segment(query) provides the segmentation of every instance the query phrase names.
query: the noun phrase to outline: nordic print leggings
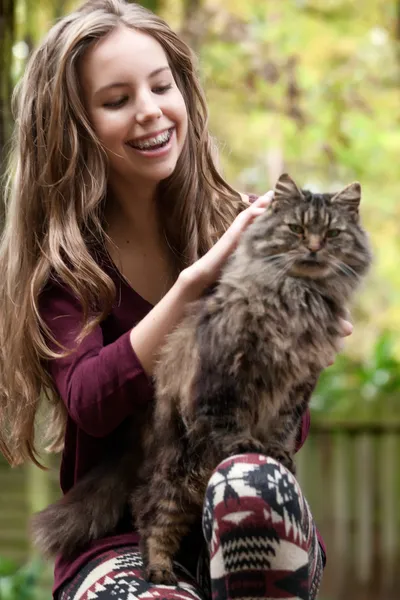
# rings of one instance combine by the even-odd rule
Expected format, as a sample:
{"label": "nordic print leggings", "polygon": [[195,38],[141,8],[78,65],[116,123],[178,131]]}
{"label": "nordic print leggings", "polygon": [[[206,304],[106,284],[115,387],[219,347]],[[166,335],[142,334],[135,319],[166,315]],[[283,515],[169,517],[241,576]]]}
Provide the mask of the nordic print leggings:
{"label": "nordic print leggings", "polygon": [[254,454],[243,454],[224,460],[213,473],[207,489],[203,515],[203,530],[206,541],[206,550],[199,559],[196,576],[192,575],[180,564],[176,563],[176,572],[179,582],[177,586],[156,586],[145,581],[141,556],[136,546],[117,548],[93,559],[64,588],[58,596],[59,600],[190,600],[260,599],[313,600],[317,597],[323,568],[322,554],[317,538],[315,526],[307,504],[295,479],[281,464],[270,458]]}

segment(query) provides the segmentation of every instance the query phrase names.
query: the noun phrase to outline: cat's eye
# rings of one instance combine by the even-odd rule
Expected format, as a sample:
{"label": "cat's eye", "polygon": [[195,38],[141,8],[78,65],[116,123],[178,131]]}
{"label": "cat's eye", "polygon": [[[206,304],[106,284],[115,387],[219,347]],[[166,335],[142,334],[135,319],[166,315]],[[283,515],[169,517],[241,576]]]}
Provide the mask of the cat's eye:
{"label": "cat's eye", "polygon": [[304,229],[300,225],[294,224],[289,224],[289,229],[293,232],[297,234],[302,234],[304,233]]}
{"label": "cat's eye", "polygon": [[330,238],[334,238],[338,236],[339,236],[340,232],[341,232],[340,229],[332,229],[327,231],[326,237]]}

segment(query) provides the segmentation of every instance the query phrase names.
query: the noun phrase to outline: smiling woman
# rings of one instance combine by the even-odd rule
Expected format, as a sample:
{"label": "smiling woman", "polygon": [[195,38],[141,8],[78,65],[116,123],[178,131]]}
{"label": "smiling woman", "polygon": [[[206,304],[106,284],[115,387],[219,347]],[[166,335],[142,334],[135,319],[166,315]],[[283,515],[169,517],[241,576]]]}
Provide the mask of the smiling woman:
{"label": "smiling woman", "polygon": [[[183,97],[175,81],[165,53],[160,44],[151,36],[121,25],[94,46],[83,56],[80,67],[80,77],[84,94],[84,103],[95,131],[107,154],[109,167],[109,182],[111,190],[118,186],[117,201],[125,205],[128,213],[132,203],[132,186],[140,189],[149,196],[154,195],[156,185],[171,174],[174,170],[186,139],[187,129],[187,112]],[[143,57],[139,62],[137,56]]]}
{"label": "smiling woman", "polygon": [[[134,426],[133,453],[140,465],[142,429],[154,406],[153,372],[168,335],[180,324],[190,302],[199,298],[217,279],[249,224],[270,205],[271,193],[251,203],[224,180],[215,163],[215,151],[208,129],[208,112],[192,52],[162,19],[135,3],[118,0],[90,0],[55,25],[31,57],[17,92],[15,148],[11,156],[6,222],[0,249],[0,449],[13,465],[26,459],[38,462],[35,441],[35,423],[40,398],[46,397],[48,433],[53,449],[63,447],[60,481],[64,495],[60,505],[67,508],[77,483],[90,474],[89,509],[77,513],[84,523],[91,522],[92,496],[100,494],[104,500],[120,498],[124,510],[128,499],[121,495],[120,480],[99,490],[98,469],[111,461],[112,470],[120,463],[124,433]],[[106,536],[91,532],[91,542],[72,556],[57,555],[53,596],[58,600],[151,597],[205,599],[210,584],[214,599],[242,595],[263,598],[313,598],[317,595],[324,554],[307,504],[294,480],[289,484],[294,500],[285,507],[300,534],[288,539],[288,529],[265,517],[272,514],[264,494],[269,476],[289,485],[284,467],[266,457],[245,456],[227,467],[240,487],[232,518],[223,516],[219,530],[218,513],[224,503],[214,503],[219,475],[209,490],[212,498],[204,510],[205,538],[198,522],[178,552],[178,586],[159,589],[146,577],[138,534],[125,510],[115,518],[112,510],[102,510],[100,517]],[[226,561],[219,549],[225,544],[222,534],[231,548],[247,546],[256,566],[249,571],[247,558],[235,551]],[[309,412],[305,413],[297,433],[299,444],[308,436]],[[52,534],[59,539],[67,522],[50,522]],[[252,516],[244,528],[240,520],[242,501]],[[255,483],[248,498],[245,478],[252,472]],[[273,553],[263,543],[273,527]],[[210,568],[207,562],[208,551],[216,553]]]}

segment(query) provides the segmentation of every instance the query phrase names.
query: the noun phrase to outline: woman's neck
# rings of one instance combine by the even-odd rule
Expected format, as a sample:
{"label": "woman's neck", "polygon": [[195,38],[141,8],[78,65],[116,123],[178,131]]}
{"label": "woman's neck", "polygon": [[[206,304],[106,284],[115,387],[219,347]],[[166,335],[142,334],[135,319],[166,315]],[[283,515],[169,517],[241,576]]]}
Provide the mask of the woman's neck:
{"label": "woman's neck", "polygon": [[120,186],[110,188],[105,210],[105,217],[107,233],[115,244],[118,246],[125,243],[134,243],[138,245],[147,244],[152,240],[156,241],[160,239],[161,233],[157,203],[156,189],[145,189],[135,190],[123,188]]}
{"label": "woman's neck", "polygon": [[168,244],[160,222],[156,196],[151,197],[140,194],[132,193],[132,198],[117,196],[112,191],[108,197],[105,213],[105,226],[109,239],[106,244],[108,252],[112,260],[131,287],[144,298],[152,304],[156,304],[174,283],[178,274],[176,260]]}

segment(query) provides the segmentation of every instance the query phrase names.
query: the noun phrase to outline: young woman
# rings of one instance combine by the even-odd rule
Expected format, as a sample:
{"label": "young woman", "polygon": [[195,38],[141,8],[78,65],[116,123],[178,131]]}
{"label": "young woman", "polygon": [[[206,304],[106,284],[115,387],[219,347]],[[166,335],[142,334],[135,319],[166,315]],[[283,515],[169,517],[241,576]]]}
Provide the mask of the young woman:
{"label": "young woman", "polygon": [[[1,247],[0,379],[1,450],[13,465],[28,459],[36,462],[35,423],[43,391],[47,400],[41,410],[54,448],[63,446],[60,480],[64,494],[115,447],[122,429],[153,399],[151,376],[157,353],[166,335],[178,324],[187,303],[200,295],[216,278],[245,228],[268,205],[270,193],[249,204],[249,198],[233,190],[218,173],[207,125],[207,109],[190,50],[161,19],[140,6],[120,0],[91,0],[56,24],[32,56],[17,94],[15,144],[9,179],[6,224]],[[58,557],[55,570],[54,599],[132,599],[138,597],[199,598],[212,594],[213,598],[316,598],[325,556],[311,515],[296,481],[280,464],[267,457],[244,455],[229,459],[217,467],[207,489],[202,534],[195,530],[177,558],[178,587],[157,587],[144,580],[137,533],[124,521],[109,538],[98,540],[72,562]],[[309,426],[308,413],[299,434],[299,447],[304,442]],[[343,337],[352,332],[350,323],[342,321]]]}

